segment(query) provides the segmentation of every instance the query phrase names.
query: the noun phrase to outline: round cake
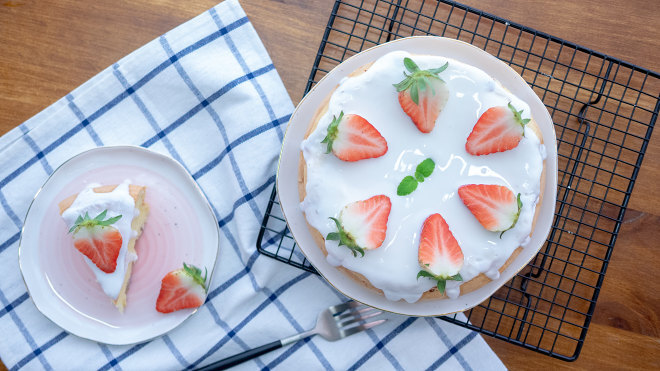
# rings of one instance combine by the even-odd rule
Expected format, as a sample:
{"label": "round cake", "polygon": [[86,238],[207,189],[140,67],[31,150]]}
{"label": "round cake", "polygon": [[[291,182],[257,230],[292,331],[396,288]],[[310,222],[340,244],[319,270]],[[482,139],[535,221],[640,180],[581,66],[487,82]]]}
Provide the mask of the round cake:
{"label": "round cake", "polygon": [[301,207],[314,238],[328,261],[362,284],[380,291],[388,300],[414,302],[423,297],[453,298],[476,289],[495,278],[530,240],[543,187],[545,150],[541,136],[527,104],[510,93],[483,71],[452,59],[397,51],[385,55],[354,72],[342,81],[318,109],[301,146],[299,181]]}

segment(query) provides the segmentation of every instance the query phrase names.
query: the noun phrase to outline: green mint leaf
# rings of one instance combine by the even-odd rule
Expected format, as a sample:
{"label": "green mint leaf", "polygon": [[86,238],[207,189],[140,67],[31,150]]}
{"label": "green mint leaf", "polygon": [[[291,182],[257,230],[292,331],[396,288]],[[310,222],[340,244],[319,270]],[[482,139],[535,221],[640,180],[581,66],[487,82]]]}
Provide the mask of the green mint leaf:
{"label": "green mint leaf", "polygon": [[416,174],[416,178],[418,173],[422,175],[424,177],[429,177],[432,173],[434,171],[435,165],[434,161],[430,158],[428,158],[423,161],[417,166],[415,174]]}
{"label": "green mint leaf", "polygon": [[418,184],[424,182],[425,178],[431,175],[434,170],[435,166],[434,161],[430,158],[428,158],[423,161],[417,166],[415,171],[414,176],[408,176],[404,177],[397,188],[397,194],[400,196],[404,196],[409,194],[416,190]]}
{"label": "green mint leaf", "polygon": [[416,179],[414,177],[410,176],[405,176],[397,188],[397,195],[402,196],[408,195],[409,194],[413,192],[417,187],[418,183]]}

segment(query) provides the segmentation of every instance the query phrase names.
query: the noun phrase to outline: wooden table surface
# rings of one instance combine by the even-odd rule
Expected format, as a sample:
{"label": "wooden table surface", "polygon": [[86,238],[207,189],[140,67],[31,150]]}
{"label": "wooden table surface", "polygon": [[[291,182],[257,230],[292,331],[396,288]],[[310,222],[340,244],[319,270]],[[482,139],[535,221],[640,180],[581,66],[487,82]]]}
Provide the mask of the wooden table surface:
{"label": "wooden table surface", "polygon": [[[140,0],[56,1],[0,0],[0,135],[14,128],[122,57],[160,35],[215,5],[215,1]],[[660,264],[660,254],[657,249],[660,238],[660,130],[655,130],[648,147],[613,254],[581,355],[576,362],[567,363],[485,336],[486,340],[509,368],[518,369],[566,368],[613,369],[623,368],[660,369]],[[543,0],[462,0],[463,3],[655,71],[660,71],[660,0],[556,0],[551,2]],[[332,0],[241,0],[242,5],[270,54],[294,103],[300,100],[333,4]]]}

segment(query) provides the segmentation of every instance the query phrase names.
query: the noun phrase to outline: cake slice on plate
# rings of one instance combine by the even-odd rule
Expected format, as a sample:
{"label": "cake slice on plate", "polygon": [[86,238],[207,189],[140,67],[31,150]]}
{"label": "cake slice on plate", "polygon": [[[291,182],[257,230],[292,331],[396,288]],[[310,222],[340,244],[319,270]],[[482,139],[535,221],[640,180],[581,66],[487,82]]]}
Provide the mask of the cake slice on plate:
{"label": "cake slice on plate", "polygon": [[73,239],[73,246],[84,255],[84,260],[91,269],[106,295],[111,298],[114,305],[122,312],[126,304],[126,293],[132,270],[132,265],[137,259],[135,244],[141,233],[149,213],[149,206],[144,202],[146,187],[125,182],[118,185],[105,185],[91,184],[82,191],[63,200],[57,205]]}

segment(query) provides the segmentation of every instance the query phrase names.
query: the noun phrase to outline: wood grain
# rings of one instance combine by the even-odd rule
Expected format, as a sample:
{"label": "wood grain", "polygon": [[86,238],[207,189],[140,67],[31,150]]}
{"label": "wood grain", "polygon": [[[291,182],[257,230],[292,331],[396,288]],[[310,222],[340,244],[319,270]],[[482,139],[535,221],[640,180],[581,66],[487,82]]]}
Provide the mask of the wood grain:
{"label": "wood grain", "polygon": [[[122,57],[169,30],[213,6],[217,2],[199,0],[183,2],[173,0],[76,2],[72,0],[61,0],[45,2],[24,0],[0,0],[0,113],[0,135],[11,130]],[[660,178],[660,133],[656,130],[650,141],[608,269],[582,353],[576,362],[567,363],[489,337],[485,338],[508,367],[516,369],[560,368],[581,369],[608,369],[623,368],[660,369],[660,285],[656,277],[660,266],[657,242],[660,238],[660,193],[657,185]],[[660,2],[641,0],[586,0],[578,2],[569,0],[546,1],[542,0],[463,0],[463,3],[604,53],[656,71],[660,70],[660,30],[657,25],[660,14]],[[242,0],[241,4],[264,43],[294,103],[301,99],[333,2],[329,0]],[[616,214],[617,210],[599,208],[599,212]],[[0,371],[7,370],[0,363]]]}

